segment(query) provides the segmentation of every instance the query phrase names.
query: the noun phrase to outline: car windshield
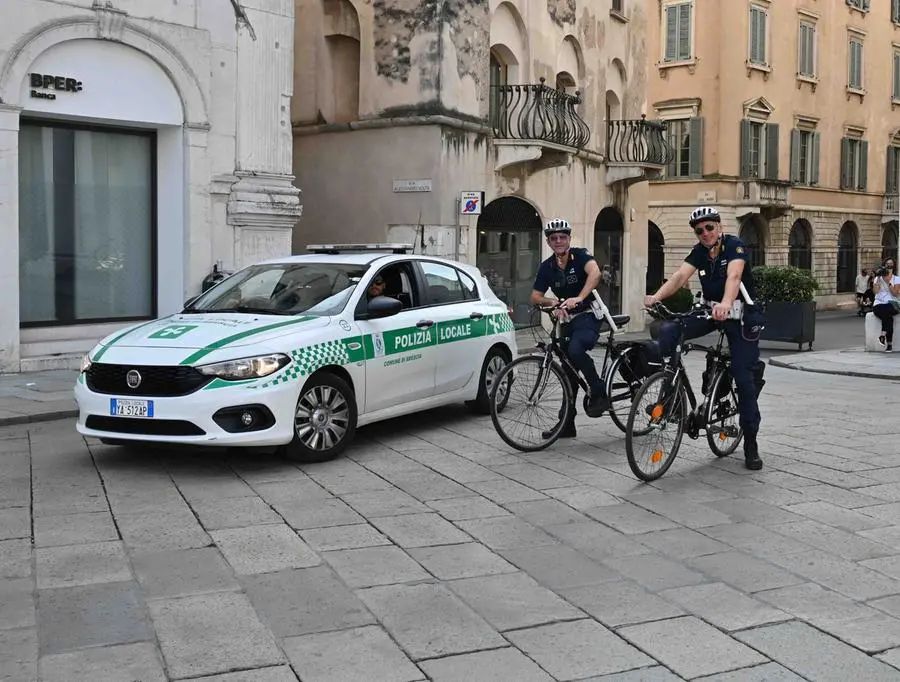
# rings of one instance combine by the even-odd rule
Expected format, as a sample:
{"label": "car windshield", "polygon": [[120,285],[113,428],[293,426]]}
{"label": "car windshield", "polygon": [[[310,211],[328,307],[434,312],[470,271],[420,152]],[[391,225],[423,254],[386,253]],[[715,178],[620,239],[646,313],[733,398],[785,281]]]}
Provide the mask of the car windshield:
{"label": "car windshield", "polygon": [[368,266],[363,265],[316,263],[282,263],[252,266],[236,273],[196,299],[184,309],[183,313],[226,312],[239,312],[278,315],[333,315],[342,311]]}

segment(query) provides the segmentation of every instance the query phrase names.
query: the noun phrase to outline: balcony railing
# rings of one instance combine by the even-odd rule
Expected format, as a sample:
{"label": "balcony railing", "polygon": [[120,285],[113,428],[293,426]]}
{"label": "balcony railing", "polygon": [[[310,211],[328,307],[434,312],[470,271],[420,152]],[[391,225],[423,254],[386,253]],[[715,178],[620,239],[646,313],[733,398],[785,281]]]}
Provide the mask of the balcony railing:
{"label": "balcony railing", "polygon": [[888,216],[897,216],[900,209],[900,195],[895,193],[891,194],[885,194],[883,201],[883,215]]}
{"label": "balcony railing", "polygon": [[644,166],[664,166],[674,158],[674,151],[666,141],[666,126],[664,122],[648,121],[643,117],[639,120],[618,120],[608,121],[607,160],[614,163]]}
{"label": "balcony railing", "polygon": [[538,140],[581,149],[590,141],[590,129],[575,109],[582,102],[580,94],[571,95],[544,85],[545,79],[541,78],[539,84],[491,86],[491,122],[495,139]]}
{"label": "balcony railing", "polygon": [[753,180],[745,180],[741,182],[738,199],[748,203],[771,207],[788,207],[791,203],[791,184],[785,181],[757,178]]}

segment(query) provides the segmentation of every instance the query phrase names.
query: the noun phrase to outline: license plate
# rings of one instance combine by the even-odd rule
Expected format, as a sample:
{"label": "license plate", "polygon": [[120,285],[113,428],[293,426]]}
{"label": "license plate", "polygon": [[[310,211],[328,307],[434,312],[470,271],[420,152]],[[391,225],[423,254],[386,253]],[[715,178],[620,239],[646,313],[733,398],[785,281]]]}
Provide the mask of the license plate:
{"label": "license plate", "polygon": [[110,399],[110,415],[124,417],[152,418],[154,414],[153,400],[117,399]]}

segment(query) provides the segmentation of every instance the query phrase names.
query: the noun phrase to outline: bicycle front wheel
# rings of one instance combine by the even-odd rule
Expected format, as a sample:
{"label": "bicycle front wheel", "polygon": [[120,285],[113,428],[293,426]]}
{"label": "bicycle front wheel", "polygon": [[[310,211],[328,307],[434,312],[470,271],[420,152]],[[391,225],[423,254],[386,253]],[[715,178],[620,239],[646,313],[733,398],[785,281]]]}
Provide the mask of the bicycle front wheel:
{"label": "bicycle front wheel", "polygon": [[629,465],[635,476],[644,481],[652,481],[661,477],[672,464],[677,454],[683,435],[687,399],[684,387],[672,386],[665,390],[666,384],[671,382],[671,375],[665,372],[659,372],[650,376],[636,393],[629,415],[626,433],[626,452]]}
{"label": "bicycle front wheel", "polygon": [[739,423],[739,414],[737,396],[731,374],[729,370],[724,369],[717,372],[713,379],[707,405],[705,416],[707,441],[712,452],[718,457],[724,457],[731,454],[736,450],[742,439],[743,433]]}
{"label": "bicycle front wheel", "polygon": [[496,378],[491,398],[491,418],[498,435],[511,447],[528,452],[542,450],[557,440],[574,409],[574,400],[571,389],[562,370],[556,362],[545,363],[545,358],[540,356],[525,356],[517,359],[505,367]]}
{"label": "bicycle front wheel", "polygon": [[633,401],[641,382],[636,378],[635,365],[637,350],[633,347],[624,349],[613,361],[606,379],[606,388],[610,403],[609,415],[613,422],[623,433],[627,432],[627,423]]}

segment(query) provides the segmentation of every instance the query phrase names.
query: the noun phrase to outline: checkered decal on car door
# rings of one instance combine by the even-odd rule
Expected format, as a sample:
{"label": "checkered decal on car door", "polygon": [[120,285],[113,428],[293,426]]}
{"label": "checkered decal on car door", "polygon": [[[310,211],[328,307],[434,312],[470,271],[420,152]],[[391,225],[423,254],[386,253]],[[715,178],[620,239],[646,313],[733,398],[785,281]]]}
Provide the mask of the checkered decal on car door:
{"label": "checkered decal on car door", "polygon": [[288,382],[310,375],[323,366],[332,365],[346,365],[363,359],[360,336],[349,339],[329,341],[290,351],[292,361],[279,376],[260,385],[261,388]]}

